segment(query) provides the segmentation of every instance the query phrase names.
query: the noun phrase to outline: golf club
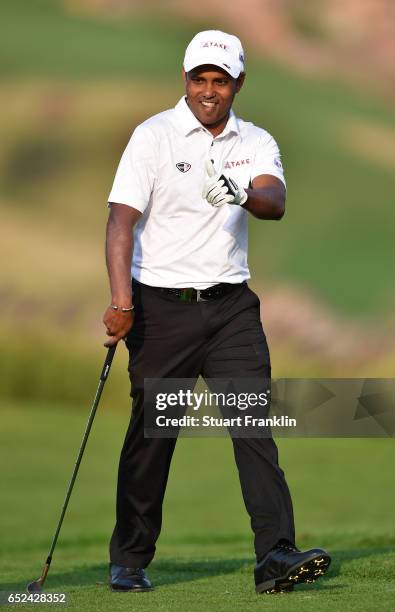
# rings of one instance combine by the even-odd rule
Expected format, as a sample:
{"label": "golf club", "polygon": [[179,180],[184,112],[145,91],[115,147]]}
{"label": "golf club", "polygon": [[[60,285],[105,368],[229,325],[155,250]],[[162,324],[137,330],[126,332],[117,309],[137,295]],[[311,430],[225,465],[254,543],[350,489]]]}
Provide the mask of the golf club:
{"label": "golf club", "polygon": [[52,544],[41,575],[38,579],[28,584],[26,588],[29,593],[41,592],[45,581],[48,574],[52,559],[53,554],[65,514],[74,484],[93,422],[105,382],[108,376],[116,348],[116,344],[109,348],[107,354],[101,374],[99,383],[88,420],[83,438],[76,461],[72,476],[68,488],[58,524],[53,539]]}

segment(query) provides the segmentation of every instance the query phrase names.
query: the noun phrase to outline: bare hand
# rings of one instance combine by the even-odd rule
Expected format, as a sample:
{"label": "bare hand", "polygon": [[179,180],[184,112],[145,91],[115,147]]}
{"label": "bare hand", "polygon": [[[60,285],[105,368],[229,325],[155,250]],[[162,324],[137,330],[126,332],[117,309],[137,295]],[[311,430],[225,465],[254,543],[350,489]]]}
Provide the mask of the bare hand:
{"label": "bare hand", "polygon": [[123,312],[120,310],[114,310],[109,306],[106,310],[103,317],[103,322],[107,330],[107,334],[111,338],[104,343],[104,347],[109,347],[114,345],[127,336],[133,325],[134,319],[134,315],[133,311],[127,312]]}

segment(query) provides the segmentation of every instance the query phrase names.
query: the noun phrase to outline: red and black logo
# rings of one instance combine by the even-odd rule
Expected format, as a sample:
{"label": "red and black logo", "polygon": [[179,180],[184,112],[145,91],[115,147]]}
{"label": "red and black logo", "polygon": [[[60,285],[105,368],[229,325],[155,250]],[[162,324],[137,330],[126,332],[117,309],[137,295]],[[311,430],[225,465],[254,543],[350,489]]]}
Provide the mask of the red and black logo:
{"label": "red and black logo", "polygon": [[182,172],[185,173],[191,168],[191,164],[190,164],[186,162],[180,162],[176,164],[177,169]]}

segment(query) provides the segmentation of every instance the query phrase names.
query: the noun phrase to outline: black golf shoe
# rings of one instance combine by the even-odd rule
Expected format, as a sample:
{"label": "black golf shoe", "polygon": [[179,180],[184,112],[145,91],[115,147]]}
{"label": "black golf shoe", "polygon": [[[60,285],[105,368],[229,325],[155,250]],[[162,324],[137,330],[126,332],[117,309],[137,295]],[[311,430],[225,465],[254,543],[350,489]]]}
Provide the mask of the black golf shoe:
{"label": "black golf shoe", "polygon": [[331,560],[330,556],[322,549],[313,549],[303,552],[300,551],[295,547],[289,544],[279,544],[268,553],[256,566],[254,572],[256,591],[258,593],[268,593],[287,592],[292,591],[294,585],[302,583],[312,583],[325,573],[329,567]]}
{"label": "black golf shoe", "polygon": [[153,586],[142,568],[130,568],[121,566],[114,564],[110,564],[110,586],[111,590],[116,591],[144,592],[153,590]]}

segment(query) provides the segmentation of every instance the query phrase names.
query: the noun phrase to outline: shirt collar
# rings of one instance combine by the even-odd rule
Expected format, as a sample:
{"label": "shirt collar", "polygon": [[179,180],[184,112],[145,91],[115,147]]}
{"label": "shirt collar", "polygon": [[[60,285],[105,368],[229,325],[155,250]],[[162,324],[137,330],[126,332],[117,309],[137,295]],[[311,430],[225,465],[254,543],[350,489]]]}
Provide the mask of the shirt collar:
{"label": "shirt collar", "polygon": [[[208,131],[199,121],[191,111],[186,101],[186,97],[184,95],[179,101],[175,107],[175,109],[182,130],[185,136],[186,136],[196,130],[201,130]],[[216,138],[220,138],[225,136],[230,133],[239,134],[239,130],[237,118],[231,108],[228,121],[224,129]]]}

